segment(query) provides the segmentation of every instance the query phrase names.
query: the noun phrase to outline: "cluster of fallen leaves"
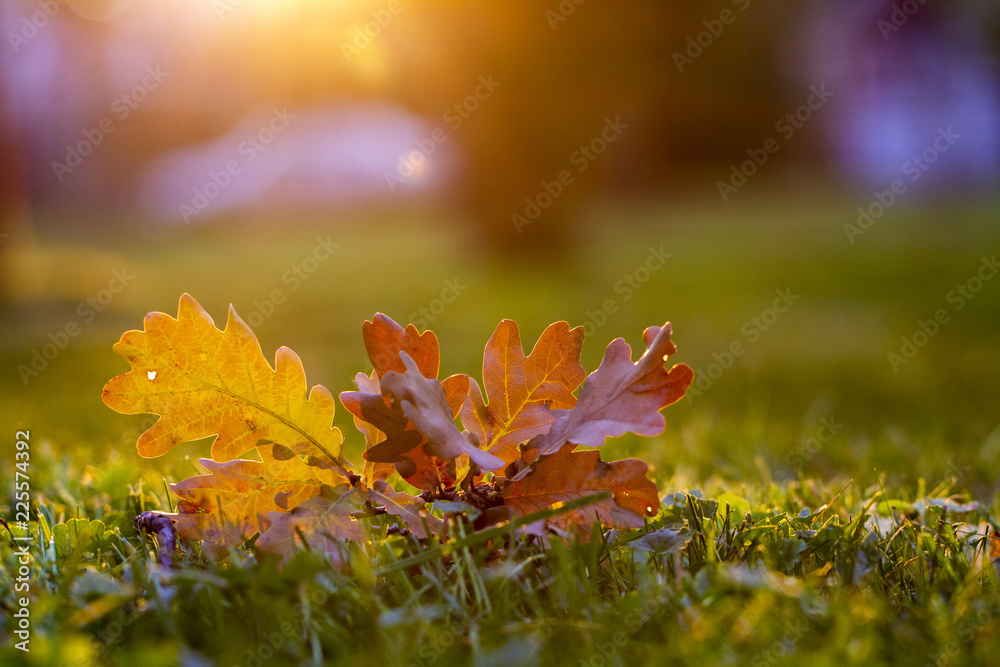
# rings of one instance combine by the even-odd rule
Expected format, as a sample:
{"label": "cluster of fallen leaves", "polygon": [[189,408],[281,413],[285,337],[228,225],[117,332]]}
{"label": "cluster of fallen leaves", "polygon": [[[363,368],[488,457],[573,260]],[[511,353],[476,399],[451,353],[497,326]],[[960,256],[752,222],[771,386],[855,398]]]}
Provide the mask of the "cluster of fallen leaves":
{"label": "cluster of fallen leaves", "polygon": [[[339,394],[365,440],[364,466],[359,476],[342,456],[343,434],[333,425],[334,396],[320,384],[308,389],[300,358],[288,348],[279,348],[272,369],[251,330],[231,307],[222,332],[193,297],[182,295],[177,318],[158,312],[147,314],[142,331],[127,331],[113,349],[131,364],[132,370],[107,382],[103,402],[121,414],[154,413],[161,418],[137,439],[138,452],[145,457],[158,457],[182,442],[214,436],[210,458],[199,460],[208,473],[170,485],[178,500],[174,519],[181,538],[203,541],[206,552],[221,557],[260,532],[256,548],[288,556],[304,542],[339,559],[347,540],[362,542],[369,538],[365,518],[385,513],[396,517],[419,540],[448,532],[441,510],[466,516],[477,529],[605,491],[605,499],[525,527],[534,534],[588,537],[596,515],[609,528],[637,528],[660,507],[657,488],[647,477],[647,464],[635,459],[603,462],[597,449],[608,438],[631,432],[648,437],[662,433],[665,423],[660,410],[682,398],[694,375],[684,363],[667,368],[666,361],[675,351],[670,325],[648,327],[642,335],[647,349],[635,363],[628,343],[618,338],[609,345],[599,368],[588,376],[579,362],[584,330],[561,321],[546,328],[526,357],[516,323],[503,320],[486,345],[481,384],[467,374],[456,374],[439,381],[440,348],[434,332],[399,325],[381,313],[363,324],[363,338],[374,371],[355,377],[358,390]],[[389,485],[394,474],[422,493],[417,496]],[[260,460],[237,458],[255,449]]]}

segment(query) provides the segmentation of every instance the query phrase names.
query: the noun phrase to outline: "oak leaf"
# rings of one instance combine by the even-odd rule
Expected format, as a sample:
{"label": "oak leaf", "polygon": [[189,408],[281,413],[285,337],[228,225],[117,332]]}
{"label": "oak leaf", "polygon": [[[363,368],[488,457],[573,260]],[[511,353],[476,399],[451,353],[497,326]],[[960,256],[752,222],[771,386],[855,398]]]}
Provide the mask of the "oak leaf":
{"label": "oak leaf", "polygon": [[693,378],[693,371],[686,364],[677,364],[667,370],[664,363],[677,349],[670,339],[671,327],[668,322],[662,327],[649,327],[642,334],[648,348],[636,363],[631,361],[631,347],[620,337],[608,345],[600,367],[586,379],[575,407],[558,418],[546,433],[537,436],[524,446],[523,458],[528,461],[557,452],[567,443],[593,447],[600,447],[608,437],[614,437],[630,432],[646,436],[659,435],[665,427],[665,420],[659,410],[681,399]]}
{"label": "oak leaf", "polygon": [[405,372],[406,368],[400,358],[400,352],[405,352],[414,359],[423,376],[434,379],[438,377],[440,358],[439,343],[433,331],[428,330],[421,334],[413,324],[408,324],[405,329],[383,313],[377,313],[371,321],[365,321],[362,327],[362,333],[367,353],[378,377],[384,377],[389,371]]}
{"label": "oak leaf", "polygon": [[[424,490],[433,490],[439,488],[448,488],[456,485],[460,474],[458,462],[462,461],[462,472],[467,466],[467,457],[461,457],[457,459],[442,459],[434,456],[427,452],[425,441],[402,456],[402,460],[395,464],[395,468],[407,483]],[[445,392],[445,399],[452,411],[452,418],[457,418],[460,406],[464,402],[469,390],[469,377],[463,374],[449,376],[440,383]]]}
{"label": "oak leaf", "polygon": [[604,525],[620,529],[643,527],[643,516],[654,516],[659,508],[658,489],[646,476],[648,465],[636,459],[626,459],[608,463],[601,461],[597,450],[574,451],[572,443],[542,459],[524,479],[508,483],[503,492],[504,503],[519,517],[604,490],[612,492],[612,497],[561,515],[549,521],[557,528],[584,537],[589,535],[596,515]]}
{"label": "oak leaf", "polygon": [[546,433],[559,414],[552,410],[572,408],[576,403],[574,392],[587,375],[579,360],[584,338],[583,326],[571,329],[566,322],[556,322],[545,329],[528,356],[524,355],[518,326],[511,320],[502,320],[486,345],[483,366],[483,384],[489,403],[485,402],[479,387],[474,380],[461,412],[464,427],[476,435],[482,448],[509,463],[516,461],[521,456],[516,446],[538,435]]}
{"label": "oak leaf", "polygon": [[[374,439],[363,455],[369,462],[394,463],[402,460],[403,455],[422,443],[425,437],[414,428],[401,406],[393,403],[391,399],[381,393],[381,384],[376,380],[373,387],[379,388],[379,393],[370,393],[369,391],[341,392],[340,397],[343,404],[356,418],[369,425],[373,432]],[[370,389],[372,385],[366,383],[365,388]]]}
{"label": "oak leaf", "polygon": [[401,460],[394,464],[395,469],[406,482],[422,490],[434,490],[440,488],[448,488],[456,485],[459,478],[459,468],[457,459],[441,459],[428,453],[423,445],[419,445],[402,456]]}
{"label": "oak leaf", "polygon": [[401,492],[397,492],[383,480],[377,480],[369,491],[369,500],[374,504],[381,505],[385,507],[387,513],[401,518],[405,523],[413,535],[420,539],[426,539],[428,535],[428,527],[432,534],[440,534],[446,525],[442,519],[433,516],[426,510],[427,504],[422,498]]}
{"label": "oak leaf", "polygon": [[308,395],[305,374],[299,356],[284,346],[276,351],[274,369],[265,360],[256,337],[230,305],[225,331],[217,330],[211,317],[191,296],[184,294],[180,300],[177,319],[156,311],[145,316],[143,331],[127,331],[113,349],[131,364],[132,370],[107,382],[102,399],[111,408],[124,414],[151,413],[160,415],[160,419],[139,437],[137,447],[140,455],[149,458],[163,455],[179,443],[215,435],[211,457],[218,462],[230,461],[253,447],[277,443],[291,452],[325,457],[345,475],[347,463],[341,458],[342,434],[332,423],[335,406],[331,393],[321,385],[314,386]]}
{"label": "oak leaf", "polygon": [[336,487],[323,486],[319,495],[295,507],[289,512],[273,511],[268,514],[269,528],[261,534],[256,543],[257,549],[284,556],[286,560],[298,549],[303,547],[303,537],[311,549],[319,550],[329,555],[335,564],[343,564],[347,540],[362,542],[367,539],[368,533],[364,523],[354,518],[353,514],[363,511],[368,494],[359,486],[352,487],[343,484]]}
{"label": "oak leaf", "polygon": [[[364,478],[369,487],[378,479],[386,479],[395,469],[409,484],[427,490],[454,485],[457,480],[457,469],[455,460],[439,459],[428,454],[422,444],[426,439],[407,419],[400,406],[393,406],[390,398],[382,395],[377,374],[374,370],[370,377],[360,373],[355,379],[360,391],[354,392],[341,392],[340,397],[346,409],[354,415],[355,422],[366,438]],[[457,406],[452,410],[457,415]]]}
{"label": "oak leaf", "polygon": [[[386,437],[385,433],[361,417],[360,401],[354,394],[360,394],[381,395],[377,371],[373,370],[370,376],[360,373],[355,376],[355,383],[360,392],[341,392],[341,400],[352,414],[356,426],[365,438],[365,445],[367,450],[385,441]],[[363,469],[363,478],[366,485],[370,487],[375,481],[387,478],[394,472],[395,468],[391,463],[366,460]],[[353,401],[352,405],[348,405],[348,401]]]}
{"label": "oak leaf", "polygon": [[171,490],[178,497],[177,514],[168,515],[175,520],[178,533],[187,539],[204,541],[204,551],[215,557],[223,556],[256,533],[266,530],[270,524],[267,517],[270,512],[286,511],[319,494],[323,485],[336,485],[346,480],[332,470],[307,465],[297,457],[287,460],[278,460],[269,455],[268,448],[260,448],[262,461],[240,459],[224,463],[201,458],[199,462],[210,472],[169,485]]}
{"label": "oak leaf", "polygon": [[[359,375],[355,381],[360,391],[340,393],[341,401],[354,416],[356,425],[366,435],[365,480],[370,485],[377,479],[385,479],[394,468],[408,483],[426,490],[455,485],[458,472],[455,460],[435,457],[425,450],[426,439],[406,417],[400,405],[393,405],[389,396],[383,396],[378,377],[392,371],[405,373],[406,369],[400,354],[405,352],[414,359],[421,375],[432,380],[437,378],[439,363],[439,345],[436,337],[430,330],[420,334],[411,323],[405,329],[379,312],[362,326],[363,339],[374,369],[370,376]],[[470,389],[468,376],[455,374],[441,382],[447,402],[455,418]]]}
{"label": "oak leaf", "polygon": [[453,410],[448,404],[446,392],[441,382],[423,377],[414,359],[404,350],[400,355],[406,367],[406,373],[390,371],[381,380],[382,393],[392,396],[392,405],[402,410],[406,417],[426,439],[425,450],[434,457],[445,459],[455,459],[464,453],[483,470],[494,470],[506,464],[503,460],[486,452],[469,442],[455,426]]}

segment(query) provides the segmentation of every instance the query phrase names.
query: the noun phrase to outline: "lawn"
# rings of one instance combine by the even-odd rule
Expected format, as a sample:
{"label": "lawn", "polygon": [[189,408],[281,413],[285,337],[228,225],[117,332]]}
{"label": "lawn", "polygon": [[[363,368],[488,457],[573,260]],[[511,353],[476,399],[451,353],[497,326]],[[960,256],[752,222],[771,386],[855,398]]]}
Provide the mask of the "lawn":
{"label": "lawn", "polygon": [[[21,291],[51,298],[2,304],[0,407],[9,453],[0,459],[8,532],[2,548],[3,665],[542,664],[987,664],[1000,645],[1000,596],[986,529],[998,519],[1000,336],[1000,281],[991,281],[1000,236],[995,203],[898,206],[851,241],[845,231],[863,200],[783,197],[741,201],[739,211],[684,202],[594,206],[561,255],[496,258],[477,246],[462,220],[443,223],[436,214],[261,217],[248,227],[236,219],[208,227],[98,234],[68,221],[39,229],[37,246],[16,256]],[[253,328],[268,359],[283,344],[301,355],[309,381],[338,392],[353,389],[353,374],[369,370],[360,325],[377,312],[436,331],[442,347],[442,373],[480,374],[484,344],[501,318],[515,319],[528,342],[557,319],[587,327],[582,364],[592,371],[613,337],[640,347],[643,327],[672,321],[679,360],[697,371],[689,396],[667,410],[663,436],[617,438],[603,447],[604,458],[637,457],[649,462],[664,503],[645,530],[606,533],[587,543],[540,546],[506,534],[437,546],[386,533],[389,521],[372,521],[372,542],[355,547],[342,571],[307,551],[283,568],[249,544],[218,562],[190,543],[173,571],[155,565],[155,544],[137,534],[132,518],[142,510],[172,508],[166,485],[197,473],[208,442],[186,443],[160,459],[140,459],[134,441],[153,419],[115,414],[100,401],[104,382],[129,368],[111,346],[151,310],[174,314],[182,292],[193,294],[221,326],[230,302]],[[31,653],[16,650],[19,556],[9,537],[25,534],[14,525],[15,434],[30,429],[31,546],[29,550]],[[345,432],[345,456],[358,464],[364,442],[340,405],[334,422]],[[32,369],[33,352],[60,340],[66,347]]]}

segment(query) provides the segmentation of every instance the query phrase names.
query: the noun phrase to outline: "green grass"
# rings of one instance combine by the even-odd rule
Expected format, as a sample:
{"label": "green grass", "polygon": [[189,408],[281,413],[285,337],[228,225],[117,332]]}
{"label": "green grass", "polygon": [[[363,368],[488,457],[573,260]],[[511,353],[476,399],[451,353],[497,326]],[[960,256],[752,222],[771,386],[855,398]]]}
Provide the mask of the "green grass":
{"label": "green grass", "polygon": [[[959,311],[945,297],[1000,248],[995,204],[894,210],[850,245],[842,228],[860,201],[795,199],[747,201],[739,211],[682,204],[595,208],[564,257],[496,260],[474,247],[463,229],[431,217],[283,221],[101,237],[67,228],[43,233],[22,277],[24,293],[59,293],[54,299],[2,303],[0,425],[11,444],[17,429],[31,429],[31,488],[38,521],[31,524],[31,654],[13,649],[16,558],[5,538],[0,549],[0,659],[5,665],[182,664],[537,664],[929,665],[987,664],[999,649],[1000,594],[984,531],[998,516],[1000,280],[989,282]],[[500,318],[517,319],[527,346],[553,320],[589,325],[583,365],[595,369],[607,342],[618,335],[639,346],[643,327],[672,320],[678,356],[704,375],[735,341],[746,349],[698,396],[666,409],[667,431],[657,439],[620,438],[605,445],[606,459],[634,455],[650,462],[665,503],[645,531],[605,535],[589,544],[541,548],[522,540],[481,542],[421,560],[425,547],[373,525],[373,543],[356,548],[344,572],[305,552],[283,570],[249,546],[215,563],[189,543],[175,572],[155,567],[155,545],[136,534],[132,518],[143,509],[170,509],[165,484],[194,474],[206,443],[185,444],[153,462],[139,459],[133,444],[150,417],[117,415],[100,403],[101,386],[127,367],[110,346],[152,309],[175,314],[179,294],[190,291],[220,324],[231,301],[245,319],[278,288],[286,299],[254,329],[268,358],[283,344],[301,355],[309,380],[337,392],[353,388],[352,374],[367,369],[360,322],[380,310],[405,323],[456,278],[465,288],[428,323],[442,341],[442,373],[480,373],[483,346]],[[122,265],[137,277],[25,387],[16,369],[78,314],[78,302],[96,294]],[[941,307],[951,319],[896,373],[886,357]],[[341,246],[298,286],[282,278],[327,236]],[[618,284],[661,246],[672,256],[627,298]],[[682,531],[684,548],[645,552],[642,534],[666,527]],[[65,259],[38,270],[59,246],[94,247],[84,269]],[[754,324],[785,288],[800,298],[763,330]],[[347,458],[360,462],[361,441],[343,408],[335,421],[345,432]],[[13,505],[14,444],[0,460],[2,496]],[[84,530],[74,518],[103,521],[104,531]],[[421,562],[404,569],[393,564],[410,556]]]}
{"label": "green grass", "polygon": [[[997,505],[972,510],[948,499],[951,485],[941,485],[919,498],[894,497],[891,489],[828,486],[817,482],[744,487],[739,494],[714,489],[704,501],[698,492],[667,494],[660,514],[642,531],[600,533],[589,545],[553,545],[548,551],[510,535],[473,536],[444,554],[400,536],[386,537],[384,523],[372,523],[372,543],[353,548],[348,566],[340,572],[315,553],[301,552],[284,568],[248,547],[217,563],[207,559],[191,544],[175,571],[155,566],[155,544],[136,535],[130,518],[142,508],[166,506],[160,489],[123,491],[124,462],[77,472],[41,446],[34,471],[39,485],[65,480],[58,492],[84,517],[101,517],[101,526],[73,520],[53,530],[59,501],[43,501],[31,530],[32,639],[30,655],[5,647],[3,664],[197,664],[209,657],[221,665],[290,664],[615,664],[695,663],[730,664],[931,664],[944,651],[952,664],[985,664],[1000,646],[1000,590],[988,557],[985,516],[996,516]],[[16,571],[15,557],[6,545],[0,556],[11,572]],[[13,610],[13,596],[6,584],[2,599]]]}

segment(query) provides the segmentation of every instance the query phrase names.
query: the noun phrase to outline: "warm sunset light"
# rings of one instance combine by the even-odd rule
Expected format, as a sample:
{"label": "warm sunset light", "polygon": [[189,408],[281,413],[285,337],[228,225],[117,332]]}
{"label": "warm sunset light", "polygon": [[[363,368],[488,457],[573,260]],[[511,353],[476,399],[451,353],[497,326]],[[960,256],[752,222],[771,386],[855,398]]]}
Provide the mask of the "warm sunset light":
{"label": "warm sunset light", "polygon": [[844,667],[990,665],[1000,651],[1000,2],[974,0],[5,0],[0,1],[0,443],[0,665],[73,667],[637,667],[669,665]]}

